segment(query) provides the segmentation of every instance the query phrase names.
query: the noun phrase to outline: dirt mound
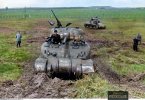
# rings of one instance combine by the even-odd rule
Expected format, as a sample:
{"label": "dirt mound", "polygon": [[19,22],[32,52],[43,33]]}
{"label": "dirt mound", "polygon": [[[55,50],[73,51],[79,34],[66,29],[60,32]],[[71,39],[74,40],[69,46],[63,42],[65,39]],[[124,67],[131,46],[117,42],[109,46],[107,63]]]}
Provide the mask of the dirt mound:
{"label": "dirt mound", "polygon": [[3,81],[2,86],[6,86],[4,87],[8,86],[13,85],[13,81],[12,80],[8,80],[4,82]]}
{"label": "dirt mound", "polygon": [[[6,84],[0,87],[0,98],[69,98],[70,94],[71,96],[72,91],[74,91],[72,87],[73,85],[73,81],[65,80],[66,81],[56,78],[52,79],[47,77],[48,76],[44,73],[41,73],[35,74],[32,67],[29,66],[32,66],[32,63],[27,63],[29,64],[25,65],[24,72],[21,78],[17,81],[12,84]],[[10,83],[9,81],[8,83]]]}

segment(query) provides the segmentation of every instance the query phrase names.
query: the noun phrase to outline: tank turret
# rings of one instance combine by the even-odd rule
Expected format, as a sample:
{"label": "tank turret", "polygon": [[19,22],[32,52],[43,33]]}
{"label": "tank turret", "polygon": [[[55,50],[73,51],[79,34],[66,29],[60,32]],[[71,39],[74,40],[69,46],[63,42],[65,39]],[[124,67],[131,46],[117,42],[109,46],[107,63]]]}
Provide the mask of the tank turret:
{"label": "tank turret", "polygon": [[106,29],[106,26],[102,23],[101,23],[100,19],[97,18],[99,17],[94,17],[90,19],[91,20],[84,23],[84,27],[87,28],[100,29]]}

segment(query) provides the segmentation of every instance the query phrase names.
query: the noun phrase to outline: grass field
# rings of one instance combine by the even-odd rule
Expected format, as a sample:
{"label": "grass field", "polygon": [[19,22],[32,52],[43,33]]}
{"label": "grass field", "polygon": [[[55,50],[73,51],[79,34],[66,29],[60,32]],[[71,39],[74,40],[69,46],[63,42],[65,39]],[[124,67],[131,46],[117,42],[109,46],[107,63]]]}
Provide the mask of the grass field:
{"label": "grass field", "polygon": [[[89,18],[93,16],[97,16],[101,18],[102,19],[114,19],[112,20],[117,21],[119,19],[128,19],[132,21],[133,20],[144,20],[145,13],[144,12],[145,9],[137,9],[133,8],[133,9],[128,8],[124,9],[103,9],[87,8],[67,8],[69,9],[61,8],[52,8],[54,11],[55,9],[56,14],[58,17],[59,18],[70,18],[85,19]],[[37,9],[29,8],[24,8],[22,9],[10,9],[6,10],[4,9],[0,9],[1,15],[0,13],[0,18],[3,19],[7,18],[8,19],[13,19],[24,18],[24,16],[26,16],[33,19],[34,18],[51,18],[53,17],[51,11],[52,10],[48,8],[35,8]]]}
{"label": "grass field", "polygon": [[[15,20],[16,21],[12,20],[14,21],[2,21],[0,22],[1,30],[4,32],[0,32],[0,62],[0,82],[2,82],[8,80],[14,80],[21,76],[22,70],[22,66],[24,66],[25,62],[31,59],[32,55],[28,49],[28,44],[27,46],[26,42],[22,42],[22,48],[17,48],[16,46],[15,35],[14,30],[24,30],[29,29],[29,25],[28,27],[27,24],[23,24],[26,22]],[[23,37],[22,41],[26,41],[28,35],[23,35]],[[18,23],[20,24],[17,24]]]}
{"label": "grass field", "polygon": [[[145,9],[105,9],[83,8],[74,8],[66,9],[54,9],[56,14],[60,19],[64,25],[68,22],[73,22],[73,26],[78,26],[84,29],[88,33],[91,39],[107,40],[109,42],[113,42],[115,45],[107,46],[103,46],[96,49],[93,53],[99,57],[105,59],[107,64],[111,66],[112,69],[120,75],[131,77],[145,72],[145,42],[144,44],[145,36],[145,12],[144,14]],[[26,40],[29,35],[25,34],[23,36],[23,46],[19,49],[15,47],[15,31],[11,31],[7,33],[0,33],[0,81],[2,82],[8,80],[15,80],[21,76],[22,71],[22,67],[25,62],[33,58],[35,56],[31,52],[31,47],[26,42]],[[49,9],[32,9],[22,9],[4,10],[0,10],[0,27],[4,27],[10,29],[25,31],[27,30],[31,30],[35,24],[37,20],[36,19],[51,19],[55,20],[52,15]],[[77,92],[75,97],[80,98],[107,97],[107,90],[118,90],[121,88],[117,85],[113,85],[103,78],[97,74],[91,75],[85,76],[85,78],[76,82],[75,85]],[[97,16],[102,19],[103,23],[108,27],[105,31],[86,29],[83,28],[83,23],[93,16]],[[134,52],[132,49],[132,40],[138,32],[142,35],[143,44],[139,46],[139,52]],[[137,97],[145,97],[145,94],[140,91],[132,92],[131,90],[130,94]],[[144,84],[145,80],[142,80]],[[25,15],[27,16],[25,20]],[[126,89],[121,89],[124,90]]]}

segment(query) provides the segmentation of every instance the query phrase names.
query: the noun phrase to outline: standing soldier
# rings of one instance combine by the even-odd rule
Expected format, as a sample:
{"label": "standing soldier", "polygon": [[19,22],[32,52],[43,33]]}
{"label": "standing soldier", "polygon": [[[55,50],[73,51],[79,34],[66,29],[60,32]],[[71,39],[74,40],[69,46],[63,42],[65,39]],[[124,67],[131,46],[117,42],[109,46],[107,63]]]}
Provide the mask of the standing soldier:
{"label": "standing soldier", "polygon": [[134,51],[138,51],[138,41],[140,41],[136,38],[134,38],[133,41],[133,49]]}
{"label": "standing soldier", "polygon": [[17,48],[20,47],[21,47],[21,42],[22,34],[21,36],[20,31],[18,31],[16,35],[16,44]]}
{"label": "standing soldier", "polygon": [[141,36],[139,32],[137,35],[137,38],[140,44],[141,44]]}

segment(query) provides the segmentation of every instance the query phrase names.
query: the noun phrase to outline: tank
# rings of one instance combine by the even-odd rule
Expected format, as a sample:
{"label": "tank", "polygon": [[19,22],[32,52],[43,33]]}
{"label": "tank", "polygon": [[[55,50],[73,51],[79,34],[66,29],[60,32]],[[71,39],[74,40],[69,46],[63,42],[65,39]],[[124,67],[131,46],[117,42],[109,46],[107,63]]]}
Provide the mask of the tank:
{"label": "tank", "polygon": [[95,18],[91,18],[90,21],[88,21],[84,23],[84,27],[87,28],[100,29],[106,29],[106,26],[100,21],[101,20],[97,18],[99,17],[93,17]]}
{"label": "tank", "polygon": [[51,34],[54,34],[55,30],[60,37],[60,41],[57,43],[53,43],[52,39],[52,35],[46,39],[46,41],[42,44],[41,48],[41,52],[40,56],[36,59],[34,67],[36,73],[37,72],[42,72],[46,73],[49,77],[58,77],[75,78],[80,78],[85,74],[91,73],[95,72],[92,59],[90,59],[90,48],[89,44],[85,41],[84,37],[84,33],[85,34],[83,30],[77,27],[67,27],[72,23],[68,23],[64,28],[61,23],[58,19],[53,11],[51,10],[57,22],[57,26],[51,29]]}

